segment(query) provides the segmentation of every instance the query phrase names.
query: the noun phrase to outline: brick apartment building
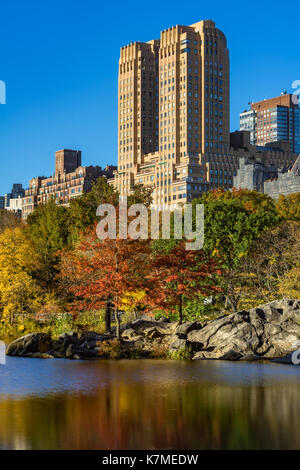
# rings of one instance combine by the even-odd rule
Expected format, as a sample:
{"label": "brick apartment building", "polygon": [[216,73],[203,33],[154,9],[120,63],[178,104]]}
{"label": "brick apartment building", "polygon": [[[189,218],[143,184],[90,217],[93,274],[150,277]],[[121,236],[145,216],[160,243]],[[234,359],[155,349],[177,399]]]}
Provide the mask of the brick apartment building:
{"label": "brick apartment building", "polygon": [[101,176],[111,177],[116,167],[112,166],[107,166],[104,170],[99,166],[82,166],[81,159],[81,151],[75,150],[64,149],[55,152],[55,173],[49,177],[36,177],[31,179],[29,183],[29,189],[25,190],[25,195],[22,200],[22,215],[23,219],[27,218],[29,214],[33,212],[39,204],[42,204],[54,197],[58,204],[67,205],[71,199],[91,190],[92,184],[95,181]]}
{"label": "brick apartment building", "polygon": [[229,127],[229,54],[225,35],[215,25],[212,20],[204,20],[189,26],[175,26],[161,32],[160,38],[144,43],[136,42],[121,48],[119,64],[118,99],[118,170],[114,172],[114,178],[108,181],[117,188],[121,195],[129,194],[135,184],[139,183],[153,188],[153,202],[163,207],[191,200],[206,191],[218,187],[231,188],[238,168],[240,158],[251,155],[273,162],[277,166],[292,165],[298,156],[294,152],[273,148],[269,150],[255,147],[250,144],[250,133],[234,133],[230,138]]}
{"label": "brick apartment building", "polygon": [[291,151],[300,153],[300,109],[295,95],[282,93],[281,96],[251,104],[251,110],[245,112],[240,114],[240,130],[248,130],[251,134],[251,142],[253,145],[264,146],[272,142],[281,141],[289,142]]}

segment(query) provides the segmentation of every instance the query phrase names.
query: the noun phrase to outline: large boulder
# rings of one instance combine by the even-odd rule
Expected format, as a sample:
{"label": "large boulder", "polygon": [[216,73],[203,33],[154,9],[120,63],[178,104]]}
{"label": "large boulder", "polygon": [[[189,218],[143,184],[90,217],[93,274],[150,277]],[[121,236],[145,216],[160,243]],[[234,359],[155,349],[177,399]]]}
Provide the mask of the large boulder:
{"label": "large boulder", "polygon": [[149,349],[155,344],[167,343],[169,338],[173,334],[176,327],[177,323],[173,323],[165,321],[159,321],[148,319],[142,318],[132,322],[125,326],[121,334],[123,340],[127,342],[134,342],[144,349],[144,348]]}
{"label": "large boulder", "polygon": [[198,352],[194,355],[194,359],[217,359],[236,360],[240,359],[244,360],[257,359],[272,359],[278,357],[285,356],[295,349],[295,344],[300,338],[300,301],[284,300],[280,300],[263,305],[258,308],[247,311],[243,311],[224,316],[210,322],[200,330],[194,330],[187,334],[187,338],[190,343],[195,343],[202,346]]}
{"label": "large boulder", "polygon": [[182,338],[175,334],[176,335],[171,336],[169,343],[169,348],[171,352],[179,351],[188,347],[188,344],[186,339]]}
{"label": "large boulder", "polygon": [[193,322],[187,322],[180,324],[177,326],[175,331],[176,335],[177,335],[182,338],[186,338],[186,335],[191,332],[191,331],[200,329],[201,328],[201,324],[199,322],[195,321]]}
{"label": "large boulder", "polygon": [[6,352],[7,355],[12,356],[25,356],[30,353],[34,354],[35,353],[46,353],[52,349],[53,343],[51,338],[48,334],[44,333],[32,333],[19,338],[8,345]]}
{"label": "large boulder", "polygon": [[96,349],[89,349],[85,348],[82,346],[74,344],[70,344],[67,349],[65,355],[66,359],[87,359],[96,358],[100,355],[98,355],[98,350]]}

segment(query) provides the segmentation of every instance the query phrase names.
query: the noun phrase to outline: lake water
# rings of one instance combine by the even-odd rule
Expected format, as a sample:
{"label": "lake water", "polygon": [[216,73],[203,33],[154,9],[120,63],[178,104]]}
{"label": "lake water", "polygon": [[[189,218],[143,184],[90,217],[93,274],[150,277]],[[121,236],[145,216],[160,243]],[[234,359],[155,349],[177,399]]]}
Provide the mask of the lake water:
{"label": "lake water", "polygon": [[238,363],[218,361],[204,361],[190,362],[155,360],[89,361],[49,360],[7,357],[7,365],[0,365],[0,449],[237,449],[300,449],[300,367],[295,366],[265,363]]}

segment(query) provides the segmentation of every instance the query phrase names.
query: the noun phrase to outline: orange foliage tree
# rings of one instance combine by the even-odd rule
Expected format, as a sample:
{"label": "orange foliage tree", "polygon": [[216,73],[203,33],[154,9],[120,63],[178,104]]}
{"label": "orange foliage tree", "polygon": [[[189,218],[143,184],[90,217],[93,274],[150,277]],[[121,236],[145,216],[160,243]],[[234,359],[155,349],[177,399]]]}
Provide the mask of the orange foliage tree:
{"label": "orange foliage tree", "polygon": [[71,306],[73,311],[95,310],[112,305],[115,313],[116,327],[116,336],[120,337],[120,325],[119,312],[122,305],[122,300],[126,294],[145,288],[147,282],[146,275],[149,269],[149,261],[150,247],[148,242],[143,240],[121,239],[112,239],[98,240],[95,228],[88,231],[73,252],[65,253],[61,267],[61,274],[69,290],[76,297]]}
{"label": "orange foliage tree", "polygon": [[182,241],[176,244],[172,249],[167,252],[155,254],[152,264],[152,269],[148,276],[150,282],[152,287],[148,297],[149,304],[153,307],[179,312],[179,322],[182,323],[183,319],[183,298],[194,299],[199,293],[204,296],[221,291],[216,285],[215,276],[221,274],[217,261],[210,258],[201,250],[186,250],[184,241]]}

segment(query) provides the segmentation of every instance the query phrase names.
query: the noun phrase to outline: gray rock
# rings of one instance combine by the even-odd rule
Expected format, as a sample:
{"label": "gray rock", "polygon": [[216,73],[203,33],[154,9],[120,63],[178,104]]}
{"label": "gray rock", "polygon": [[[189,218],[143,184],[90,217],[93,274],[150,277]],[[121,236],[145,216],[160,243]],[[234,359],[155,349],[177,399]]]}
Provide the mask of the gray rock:
{"label": "gray rock", "polygon": [[169,347],[169,349],[172,351],[177,351],[186,347],[187,347],[187,340],[185,339],[180,338],[178,335],[175,335],[170,338]]}
{"label": "gray rock", "polygon": [[102,341],[104,337],[108,336],[106,335],[99,334],[93,331],[83,332],[80,338],[80,343],[92,341]]}
{"label": "gray rock", "polygon": [[67,349],[70,344],[79,344],[80,341],[78,337],[77,333],[71,332],[69,333],[71,334],[65,333],[59,336],[58,340],[54,341],[53,344],[53,350],[64,353]]}
{"label": "gray rock", "polygon": [[177,326],[175,332],[178,336],[185,337],[186,337],[187,334],[194,330],[197,330],[201,328],[201,324],[199,322],[195,321],[193,322],[186,322],[182,324]]}
{"label": "gray rock", "polygon": [[292,364],[292,353],[289,353],[289,354],[280,358],[271,359],[273,360],[271,362],[286,364]]}
{"label": "gray rock", "polygon": [[173,334],[175,328],[176,323],[172,323],[163,321],[148,320],[142,319],[138,319],[126,326],[126,329],[129,328],[133,329],[135,331],[136,335],[145,335],[145,331],[146,331],[152,328],[156,328],[157,331],[163,335],[168,335]]}
{"label": "gray rock", "polygon": [[54,359],[54,356],[50,354],[45,353],[41,353],[37,352],[39,353],[34,353],[32,357],[36,358],[45,359]]}
{"label": "gray rock", "polygon": [[233,349],[230,349],[229,351],[224,354],[224,355],[219,358],[222,360],[227,360],[232,361],[239,360],[242,356],[241,354]]}
{"label": "gray rock", "polygon": [[239,312],[213,320],[199,330],[194,330],[188,333],[187,338],[191,344],[202,344],[202,348],[194,355],[194,359],[218,359],[233,360],[240,359],[245,360],[266,359],[271,359],[283,356],[293,351],[295,343],[300,337],[300,301],[280,300],[263,305],[258,308]]}
{"label": "gray rock", "polygon": [[137,335],[136,331],[132,328],[128,328],[126,329],[122,332],[122,336],[123,338],[127,338],[131,340],[132,339],[137,337]]}
{"label": "gray rock", "polygon": [[249,361],[255,361],[260,359],[260,357],[254,354],[248,354],[243,356],[238,360],[242,361],[246,361],[244,362]]}
{"label": "gray rock", "polygon": [[282,357],[273,359],[272,362],[280,363],[285,364],[300,365],[299,361],[300,359],[300,352],[294,356],[297,356],[293,358],[293,354],[297,351],[294,351]]}
{"label": "gray rock", "polygon": [[149,338],[152,339],[160,338],[166,334],[166,332],[162,329],[160,327],[154,326],[155,327],[146,328],[144,331],[144,335]]}
{"label": "gray rock", "polygon": [[51,356],[52,354],[54,358],[61,358],[59,359],[65,358],[65,354],[61,352],[57,351],[53,351],[52,353],[51,351]]}
{"label": "gray rock", "polygon": [[24,356],[29,353],[45,353],[52,349],[53,343],[50,336],[45,333],[32,333],[17,339],[8,345],[6,352],[7,355],[14,356]]}
{"label": "gray rock", "polygon": [[94,358],[98,357],[98,351],[95,349],[87,349],[75,344],[70,344],[67,349],[65,355],[66,359],[83,359]]}
{"label": "gray rock", "polygon": [[59,334],[59,339],[64,339],[66,337],[71,336],[77,338],[78,336],[77,332],[69,331],[64,333],[63,332],[60,336]]}

